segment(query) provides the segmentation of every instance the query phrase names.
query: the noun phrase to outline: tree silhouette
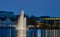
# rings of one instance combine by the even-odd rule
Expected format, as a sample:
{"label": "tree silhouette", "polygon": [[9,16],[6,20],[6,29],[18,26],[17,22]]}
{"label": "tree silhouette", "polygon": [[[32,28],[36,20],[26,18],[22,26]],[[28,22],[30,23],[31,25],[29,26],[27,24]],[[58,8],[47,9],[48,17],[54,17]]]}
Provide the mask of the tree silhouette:
{"label": "tree silhouette", "polygon": [[31,16],[29,20],[29,24],[31,25],[35,25],[35,19],[36,17],[35,16]]}

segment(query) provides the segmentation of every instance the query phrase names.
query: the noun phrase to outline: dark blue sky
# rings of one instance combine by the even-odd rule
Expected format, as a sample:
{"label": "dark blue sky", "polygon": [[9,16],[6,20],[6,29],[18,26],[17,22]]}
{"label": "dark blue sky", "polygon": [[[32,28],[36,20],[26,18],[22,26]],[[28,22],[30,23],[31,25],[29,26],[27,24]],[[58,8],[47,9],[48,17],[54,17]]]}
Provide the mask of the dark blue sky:
{"label": "dark blue sky", "polygon": [[46,15],[51,16],[56,16],[60,17],[60,0],[0,0],[0,11],[11,11],[15,13],[15,14],[19,14],[22,9],[24,10],[27,15],[32,16],[30,15],[40,16],[44,16],[42,15],[48,16]]}

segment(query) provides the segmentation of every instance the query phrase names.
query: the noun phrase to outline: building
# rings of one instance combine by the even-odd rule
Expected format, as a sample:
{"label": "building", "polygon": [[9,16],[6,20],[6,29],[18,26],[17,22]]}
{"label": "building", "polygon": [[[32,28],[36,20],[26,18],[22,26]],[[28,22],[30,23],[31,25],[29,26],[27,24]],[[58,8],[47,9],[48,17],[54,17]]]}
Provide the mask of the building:
{"label": "building", "polygon": [[15,27],[13,26],[16,25],[16,15],[13,14],[13,12],[4,11],[0,11],[0,37],[16,37],[16,32],[17,32]]}
{"label": "building", "polygon": [[[37,33],[39,34],[35,36],[40,37],[59,37],[60,35],[59,36],[60,32],[60,17],[54,17],[46,16],[43,16],[39,17],[35,17],[35,26],[37,27],[35,27],[37,30],[36,35]],[[32,23],[32,25],[33,25],[33,24]]]}
{"label": "building", "polygon": [[50,29],[59,29],[60,27],[60,17],[49,17],[45,16],[43,17],[44,16],[38,18],[37,16],[35,22],[36,22],[36,26],[40,25],[39,26],[39,28],[43,28]]}

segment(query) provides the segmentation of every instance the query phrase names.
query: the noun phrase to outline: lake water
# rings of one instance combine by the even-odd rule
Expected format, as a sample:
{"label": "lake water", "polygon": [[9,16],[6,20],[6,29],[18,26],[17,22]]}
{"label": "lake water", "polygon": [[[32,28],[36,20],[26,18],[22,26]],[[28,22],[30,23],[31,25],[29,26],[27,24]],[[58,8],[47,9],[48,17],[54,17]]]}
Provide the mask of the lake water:
{"label": "lake water", "polygon": [[[17,37],[17,30],[13,28],[0,28],[0,37]],[[36,37],[40,35],[37,34],[41,34],[37,32],[39,31],[36,29],[28,29],[30,30],[26,30],[26,37],[34,37],[32,36]]]}

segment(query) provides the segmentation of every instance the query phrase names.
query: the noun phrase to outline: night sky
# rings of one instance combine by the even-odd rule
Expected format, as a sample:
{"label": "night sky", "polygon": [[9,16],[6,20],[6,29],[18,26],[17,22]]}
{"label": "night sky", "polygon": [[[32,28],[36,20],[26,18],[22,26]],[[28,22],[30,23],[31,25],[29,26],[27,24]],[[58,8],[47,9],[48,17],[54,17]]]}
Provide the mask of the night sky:
{"label": "night sky", "polygon": [[18,14],[22,11],[20,10],[24,10],[25,11],[25,15],[26,14],[29,16],[33,15],[36,16],[52,16],[56,17],[54,16],[60,17],[60,0],[0,0],[0,11],[11,11],[15,13],[13,14]]}

